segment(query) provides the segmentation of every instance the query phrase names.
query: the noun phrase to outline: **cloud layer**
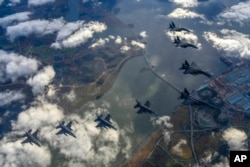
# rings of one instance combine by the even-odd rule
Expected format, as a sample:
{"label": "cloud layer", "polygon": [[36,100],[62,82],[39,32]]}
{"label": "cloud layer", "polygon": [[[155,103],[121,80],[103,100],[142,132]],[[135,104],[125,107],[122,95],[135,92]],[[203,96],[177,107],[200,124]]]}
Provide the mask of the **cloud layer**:
{"label": "cloud layer", "polygon": [[233,128],[229,128],[227,129],[223,132],[222,136],[225,141],[227,141],[228,144],[230,148],[230,150],[245,150],[247,149],[245,144],[247,137],[246,133],[244,131]]}
{"label": "cloud layer", "polygon": [[15,101],[17,101],[21,100],[25,98],[25,95],[20,91],[12,91],[6,90],[8,91],[0,92],[0,107],[6,105],[7,105]]}
{"label": "cloud layer", "polygon": [[31,15],[31,12],[19,12],[21,13],[17,13],[13,14],[0,18],[0,25],[4,27],[5,27],[13,23],[14,22],[21,22],[29,20],[29,15]]}
{"label": "cloud layer", "polygon": [[7,35],[12,42],[15,38],[22,36],[24,36],[26,37],[33,34],[38,35],[43,35],[52,34],[58,31],[64,26],[65,22],[62,18],[58,18],[60,19],[54,19],[50,21],[48,20],[41,19],[37,20],[33,20],[20,23],[19,24],[7,27]]}
{"label": "cloud layer", "polygon": [[34,34],[38,36],[42,36],[50,34],[56,34],[56,38],[54,43],[51,44],[51,47],[59,49],[64,48],[69,48],[76,47],[86,42],[91,38],[92,38],[95,33],[99,33],[105,31],[107,28],[106,24],[96,21],[91,21],[87,23],[83,21],[79,21],[67,23],[63,18],[57,18],[59,19],[47,20],[42,19],[26,21],[12,26],[8,26],[6,29],[6,33],[8,37],[12,42],[18,37],[23,36],[27,37]]}
{"label": "cloud layer", "polygon": [[216,34],[212,32],[204,32],[203,36],[204,36],[206,40],[212,42],[213,47],[219,50],[226,52],[228,56],[239,57],[246,58],[250,58],[250,36],[236,31],[234,30],[223,29],[219,32],[223,35],[220,37]]}
{"label": "cloud layer", "polygon": [[45,86],[49,85],[49,84],[53,79],[55,75],[55,72],[52,66],[47,66],[45,67],[34,76],[28,79],[27,82],[28,85],[32,86],[32,91],[34,95],[38,95],[38,94],[43,92],[45,87]]}
{"label": "cloud layer", "polygon": [[169,18],[185,19],[188,18],[199,18],[204,19],[206,18],[202,15],[195,12],[191,11],[187,9],[179,8],[175,9],[174,11],[167,15]]}
{"label": "cloud layer", "polygon": [[98,22],[99,21],[92,21],[87,23],[86,23],[78,30],[66,38],[61,40],[57,40],[56,42],[51,45],[51,47],[56,48],[69,48],[79,46],[79,45],[84,43],[89,39],[93,37],[94,33],[101,32],[107,29],[107,28],[106,24]]}
{"label": "cloud layer", "polygon": [[224,21],[231,22],[238,22],[242,23],[248,21],[250,21],[250,1],[245,1],[247,2],[240,2],[239,4],[232,6],[230,9],[226,9],[225,11],[218,15],[219,21],[220,19],[223,23]]}
{"label": "cloud layer", "polygon": [[9,80],[14,81],[15,81],[20,77],[28,77],[36,72],[38,68],[38,64],[37,60],[31,58],[27,58],[23,56],[16,54],[12,52],[9,53],[2,50],[0,50],[0,65],[1,63],[0,70],[0,82],[5,82]]}

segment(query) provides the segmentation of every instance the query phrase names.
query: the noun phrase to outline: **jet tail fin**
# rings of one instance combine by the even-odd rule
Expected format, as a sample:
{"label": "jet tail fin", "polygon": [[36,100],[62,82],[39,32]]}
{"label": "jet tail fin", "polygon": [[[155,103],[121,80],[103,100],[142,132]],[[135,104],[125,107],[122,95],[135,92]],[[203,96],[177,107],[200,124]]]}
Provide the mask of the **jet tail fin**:
{"label": "jet tail fin", "polygon": [[136,101],[136,105],[135,103],[134,108],[136,108],[140,107],[140,103],[137,99]]}
{"label": "jet tail fin", "polygon": [[189,91],[185,88],[184,89],[184,93],[185,93],[189,95]]}
{"label": "jet tail fin", "polygon": [[96,114],[96,120],[95,118],[94,122],[98,122],[100,119],[101,116],[102,118],[102,114],[100,115]]}

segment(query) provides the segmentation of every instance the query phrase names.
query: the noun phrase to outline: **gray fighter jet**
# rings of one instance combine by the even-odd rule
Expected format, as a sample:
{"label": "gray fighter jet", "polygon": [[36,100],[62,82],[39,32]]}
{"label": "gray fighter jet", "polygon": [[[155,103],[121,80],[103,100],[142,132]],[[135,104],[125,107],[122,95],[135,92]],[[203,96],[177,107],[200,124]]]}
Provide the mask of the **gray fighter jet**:
{"label": "gray fighter jet", "polygon": [[172,31],[178,31],[176,32],[184,31],[189,32],[191,31],[187,29],[182,27],[176,27],[175,23],[172,21],[169,25],[169,29]]}
{"label": "gray fighter jet", "polygon": [[33,134],[32,132],[31,134],[32,130],[30,130],[26,132],[25,133],[23,136],[24,137],[28,137],[20,143],[22,144],[22,145],[26,143],[31,143],[29,144],[33,145],[33,143],[38,146],[41,147],[40,141],[39,140],[37,136],[39,131],[40,130],[36,130]]}
{"label": "gray fighter jet", "polygon": [[177,99],[183,99],[185,100],[181,103],[184,105],[198,105],[202,106],[201,105],[209,107],[213,109],[219,109],[219,107],[217,106],[212,105],[206,102],[196,98],[191,95],[190,94],[189,92],[185,87],[183,93],[182,91],[180,97]]}
{"label": "gray fighter jet", "polygon": [[139,108],[139,111],[138,109],[137,114],[140,114],[145,113],[158,115],[157,112],[153,111],[150,107],[150,102],[148,100],[144,103],[146,104],[142,104],[137,100],[136,99],[136,103],[134,107],[135,108]]}
{"label": "gray fighter jet", "polygon": [[189,91],[185,88],[184,89],[183,93],[182,91],[180,97],[177,99],[183,99],[185,100],[181,103],[184,105],[207,105],[207,103],[195,98],[194,97],[190,95]]}
{"label": "gray fighter jet", "polygon": [[206,72],[202,70],[197,66],[195,62],[193,62],[192,61],[191,66],[187,61],[186,59],[185,62],[181,65],[183,66],[178,69],[180,70],[184,70],[184,72],[182,73],[186,74],[190,74],[195,75],[202,74],[208,77],[212,77],[212,75],[207,72]]}
{"label": "gray fighter jet", "polygon": [[174,43],[176,47],[187,48],[187,47],[191,47],[197,49],[199,48],[193,44],[182,42],[178,36],[174,39],[173,45]]}
{"label": "gray fighter jet", "polygon": [[117,130],[112,124],[110,120],[111,116],[109,113],[104,119],[102,113],[101,115],[97,115],[97,118],[93,121],[98,122],[99,122],[97,126],[95,127],[100,128],[102,127],[107,128],[111,128],[115,130]]}
{"label": "gray fighter jet", "polygon": [[75,133],[74,135],[73,131],[71,127],[72,125],[72,121],[70,121],[67,125],[63,124],[65,123],[63,120],[62,123],[61,121],[57,127],[56,126],[57,129],[60,128],[62,129],[56,133],[56,135],[60,135],[63,134],[67,136],[68,135],[72,136],[72,137],[76,138]]}

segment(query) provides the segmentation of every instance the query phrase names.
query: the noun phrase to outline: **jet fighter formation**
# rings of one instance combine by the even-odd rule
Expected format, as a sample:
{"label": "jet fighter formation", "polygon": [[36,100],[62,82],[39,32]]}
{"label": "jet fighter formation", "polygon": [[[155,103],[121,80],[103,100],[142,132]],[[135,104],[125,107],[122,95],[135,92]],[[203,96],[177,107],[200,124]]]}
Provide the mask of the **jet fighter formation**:
{"label": "jet fighter formation", "polygon": [[[190,65],[186,59],[185,61],[179,69],[180,70],[184,70],[183,72],[184,74],[188,74],[195,75],[202,74],[208,77],[212,77],[212,75],[202,70],[197,66],[195,62],[192,62]],[[203,101],[192,96],[186,88],[184,88],[184,90],[181,94],[179,98],[185,100],[181,103],[184,105],[205,105],[210,107],[214,107],[209,104],[204,101]],[[101,115],[97,115],[97,118],[93,121],[98,123],[95,128],[102,128],[118,130],[117,129],[112,123],[111,120],[111,116],[112,115],[108,114],[104,117],[101,113]],[[136,100],[136,104],[134,105],[134,109],[138,109],[136,113],[139,114],[149,114],[158,115],[158,113],[152,109],[150,107],[150,102],[147,100],[143,105],[140,101]],[[59,124],[60,125],[56,126],[56,129],[60,128],[60,129],[56,134],[56,135],[60,135],[62,134],[76,138],[76,136],[73,132],[73,130],[71,127],[73,122],[71,121],[66,124],[63,120],[62,122],[59,122]],[[40,147],[41,147],[41,145],[40,141],[37,136],[39,131],[40,130],[36,130],[33,134],[32,132],[31,134],[32,130],[28,130],[23,136],[23,137],[28,137],[20,143],[22,144],[29,143],[33,145],[34,144]],[[198,47],[193,44],[182,42],[178,36],[174,39],[174,43],[176,47],[180,47],[185,48],[190,47],[198,49]],[[175,32],[182,31],[189,32],[191,31],[187,29],[182,27],[176,27],[174,23],[175,22],[171,22],[168,28],[172,31],[177,31]]]}
{"label": "jet fighter formation", "polygon": [[26,133],[22,136],[27,138],[20,143],[23,145],[27,143],[30,143],[32,145],[34,144],[40,147],[41,147],[41,144],[37,136],[39,131],[38,128],[34,133],[30,133],[33,131],[31,130],[30,130],[26,132],[24,132]]}
{"label": "jet fighter formation", "polygon": [[102,115],[101,113],[101,115],[97,115],[97,118],[93,121],[98,122],[99,122],[97,126],[95,127],[99,128],[103,128],[101,127],[107,128],[111,128],[115,130],[117,130],[112,124],[110,120],[111,116],[109,113],[104,119]]}
{"label": "jet fighter formation", "polygon": [[169,25],[169,29],[172,31],[174,31],[178,32],[183,31],[189,32],[191,31],[183,27],[176,27],[175,23],[172,21]]}
{"label": "jet fighter formation", "polygon": [[[31,134],[32,130],[30,130],[24,133],[23,137],[28,137],[23,141],[20,143],[23,145],[27,143],[30,143],[32,145],[34,144],[40,147],[41,147],[41,145],[40,141],[37,136],[39,132],[39,130],[36,130],[33,134],[32,132]],[[65,126],[64,121],[60,122],[58,126],[57,125],[56,129],[60,128],[62,129],[55,134],[58,135],[63,134],[67,136],[68,135],[72,136],[72,137],[76,138],[75,133],[74,135],[72,128],[71,130],[72,121],[71,121],[66,125]]]}
{"label": "jet fighter formation", "polygon": [[140,114],[145,113],[158,115],[157,112],[153,111],[150,107],[150,102],[148,100],[144,103],[146,104],[141,104],[137,99],[136,101],[136,106],[135,104],[134,108],[139,108],[139,111],[138,109],[137,114]]}
{"label": "jet fighter formation", "polygon": [[[73,132],[73,129],[71,127],[73,122],[71,121],[66,124],[65,123],[63,120],[61,123],[60,121],[58,126],[56,126],[56,129],[61,128],[56,134],[57,135],[65,134],[63,135],[67,136],[69,135],[71,136],[75,138],[76,138],[76,136]],[[37,136],[39,131],[40,130],[36,130],[33,134],[32,132],[31,134],[32,130],[28,130],[23,136],[23,137],[27,137],[23,142],[22,140],[21,144],[29,143],[33,145],[33,143],[40,147],[41,147],[41,144]],[[102,115],[101,113],[101,115],[97,115],[97,118],[93,121],[98,122],[99,122],[97,126],[95,127],[99,128],[103,128],[101,127],[107,128],[111,128],[115,130],[117,130],[112,124],[111,120],[110,122],[111,116],[109,113],[104,119]]]}
{"label": "jet fighter formation", "polygon": [[174,39],[173,45],[174,43],[176,47],[187,48],[187,47],[191,47],[197,49],[199,48],[195,45],[190,43],[182,42],[178,36]]}
{"label": "jet fighter formation", "polygon": [[182,73],[187,74],[195,75],[202,74],[208,77],[212,77],[212,75],[207,72],[206,72],[202,70],[197,66],[195,62],[192,62],[190,65],[186,59],[185,61],[179,69],[180,70],[184,70],[184,72]]}

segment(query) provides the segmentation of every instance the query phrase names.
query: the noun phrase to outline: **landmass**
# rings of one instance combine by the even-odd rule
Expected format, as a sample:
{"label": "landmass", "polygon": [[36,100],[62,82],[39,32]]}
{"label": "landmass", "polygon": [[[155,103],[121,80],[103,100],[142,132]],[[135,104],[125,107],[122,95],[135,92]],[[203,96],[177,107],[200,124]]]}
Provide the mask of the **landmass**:
{"label": "landmass", "polygon": [[[41,62],[42,66],[49,65],[53,66],[56,74],[52,84],[57,85],[56,89],[59,105],[63,107],[67,112],[76,110],[89,101],[97,99],[103,96],[106,91],[112,86],[119,71],[124,63],[129,59],[136,56],[142,55],[142,51],[139,49],[131,49],[125,52],[122,52],[119,46],[113,42],[108,43],[100,47],[90,47],[94,42],[90,40],[83,44],[77,47],[56,49],[50,46],[54,41],[56,37],[55,34],[42,36],[33,35],[29,36],[23,36],[16,38],[13,43],[6,39],[4,28],[0,28],[1,49],[8,51],[14,52],[27,57],[36,59]],[[126,38],[128,47],[132,47],[129,42],[137,39],[128,26],[115,17],[115,16],[112,12],[112,3],[104,3],[100,6],[93,6],[93,4],[80,4],[79,20],[83,20],[86,22],[94,20],[105,23],[109,29],[115,30],[115,35]],[[57,0],[55,3],[43,5],[42,7],[32,7],[32,14],[31,19],[43,18],[47,19],[51,19],[63,17],[66,18],[69,11],[68,0],[63,0],[61,1]],[[2,89],[12,90],[16,87],[23,87],[23,92],[28,95],[27,102],[32,98],[31,88],[25,84],[25,82],[19,79],[14,82],[8,82],[1,85]],[[24,11],[28,4],[23,4],[23,6],[12,7],[9,9],[18,12]],[[66,100],[64,95],[74,91],[75,101]],[[101,38],[101,36],[97,35],[93,38],[96,39]],[[106,36],[113,35],[107,33]],[[114,12],[117,13],[116,9]]]}

